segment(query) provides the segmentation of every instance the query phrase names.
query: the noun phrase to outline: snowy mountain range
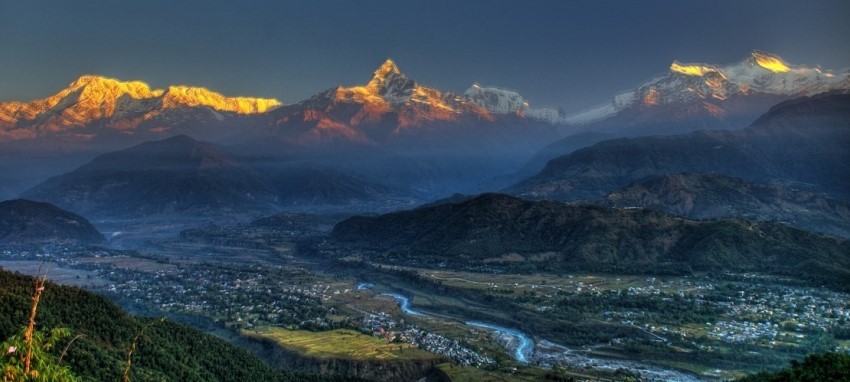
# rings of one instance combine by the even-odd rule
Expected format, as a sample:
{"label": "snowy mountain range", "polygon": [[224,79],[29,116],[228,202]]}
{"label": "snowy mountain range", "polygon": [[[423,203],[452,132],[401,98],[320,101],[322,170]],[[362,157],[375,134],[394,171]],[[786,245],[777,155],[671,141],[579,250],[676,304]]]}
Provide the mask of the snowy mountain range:
{"label": "snowy mountain range", "polygon": [[527,107],[512,111],[485,107],[464,95],[440,90],[411,79],[391,60],[385,60],[363,85],[337,86],[298,103],[286,105],[271,99],[226,97],[206,89],[182,86],[154,89],[139,81],[126,82],[97,76],[84,76],[53,96],[27,103],[13,101],[0,105],[0,193],[15,195],[47,176],[53,176],[80,166],[99,154],[181,134],[205,141],[229,146],[233,151],[258,163],[308,162],[374,178],[391,177],[397,183],[428,193],[452,189],[466,189],[523,162],[537,150],[558,138],[554,125],[529,116]]}
{"label": "snowy mountain range", "polygon": [[[56,94],[43,99],[26,102],[15,101],[0,103],[0,142],[59,135],[82,141],[95,139],[99,129],[133,135],[142,130],[155,133],[162,132],[164,136],[187,132],[180,129],[183,125],[221,121],[227,118],[267,114],[283,105],[278,100],[248,97],[228,97],[204,88],[179,85],[155,90],[142,81],[125,81],[94,75],[83,75]],[[462,95],[419,84],[402,73],[393,61],[388,59],[375,72],[367,85],[346,87],[340,86],[321,93],[273,115],[275,125],[289,122],[285,114],[308,109],[313,111],[303,119],[315,120],[320,128],[334,130],[354,140],[360,135],[352,127],[364,122],[373,122],[388,112],[398,113],[396,130],[436,122],[453,122],[464,116],[487,121],[509,114],[520,118],[557,123],[564,113],[555,110],[530,108],[527,101],[516,92],[490,87],[485,88],[474,85]],[[337,106],[346,104],[365,106],[360,113],[343,122],[320,114]],[[260,118],[250,121],[250,125],[269,124],[267,119]]]}
{"label": "snowy mountain range", "polygon": [[[594,108],[565,116],[560,122],[568,125],[579,126],[606,120],[635,109],[664,109],[668,116],[683,118],[702,116],[720,118],[732,117],[742,114],[759,114],[765,111],[764,107],[789,98],[806,95],[811,95],[831,90],[850,88],[850,73],[846,71],[839,73],[814,67],[796,66],[787,63],[778,56],[770,53],[755,51],[742,61],[727,65],[719,65],[672,62],[668,72],[643,83],[635,89],[617,95],[609,102]],[[753,101],[758,98],[770,100],[766,102]]]}
{"label": "snowy mountain range", "polygon": [[332,101],[352,103],[371,104],[373,110],[395,110],[408,117],[399,122],[404,126],[415,125],[425,121],[452,120],[454,116],[465,114],[475,115],[479,118],[490,120],[497,116],[512,114],[537,120],[558,122],[550,117],[562,113],[557,110],[531,108],[528,101],[515,91],[492,87],[482,87],[475,83],[462,94],[444,91],[424,85],[406,76],[391,59],[387,59],[376,71],[366,86],[338,87],[312,98],[311,103]]}
{"label": "snowy mountain range", "polygon": [[[202,114],[195,119],[211,118],[220,120],[225,118],[222,114],[245,115],[262,113],[281,105],[278,100],[246,97],[228,97],[201,87],[179,86],[170,86],[166,89],[153,89],[143,82],[137,81],[126,82],[95,75],[84,75],[59,92],[49,97],[29,102],[14,102],[0,103],[0,141],[18,140],[77,130],[95,123],[101,124],[112,130],[126,131],[135,129],[144,124],[154,124],[153,129],[168,130],[168,118],[180,120],[180,111],[193,110]],[[84,135],[95,133],[87,131]]]}
{"label": "snowy mountain range", "polygon": [[[556,137],[552,125],[526,114],[527,102],[518,94],[497,89],[487,89],[475,94],[459,94],[430,87],[406,76],[392,60],[386,60],[374,73],[366,84],[348,87],[337,86],[301,102],[281,107],[268,113],[273,123],[262,131],[288,143],[311,144],[334,142],[354,142],[359,144],[374,145],[392,142],[394,146],[414,142],[419,146],[424,142],[454,144],[472,139],[496,141],[501,145],[516,144],[514,140],[504,138],[504,134],[534,136],[534,145],[545,144],[544,140]],[[546,130],[545,137],[532,131]],[[518,104],[516,110],[509,107],[511,102]]]}
{"label": "snowy mountain range", "polygon": [[[611,101],[591,109],[568,115],[559,109],[531,107],[528,100],[515,91],[474,84],[461,94],[445,91],[424,85],[406,76],[391,59],[385,60],[365,85],[333,88],[296,104],[283,107],[278,100],[248,97],[228,97],[201,87],[170,86],[166,89],[153,89],[143,82],[118,80],[94,75],[82,76],[55,95],[35,101],[0,103],[0,142],[59,135],[78,141],[93,140],[104,131],[126,135],[168,136],[178,133],[198,133],[197,125],[219,123],[224,130],[229,126],[261,125],[265,129],[292,124],[305,141],[305,129],[310,130],[307,142],[330,136],[363,142],[374,141],[375,135],[357,128],[361,125],[381,122],[386,134],[398,134],[405,130],[445,123],[509,119],[569,126],[565,131],[594,130],[605,131],[637,124],[657,124],[661,121],[701,121],[687,128],[714,128],[714,120],[735,120],[739,117],[752,118],[777,102],[797,96],[850,88],[850,73],[789,64],[774,54],[754,51],[743,61],[727,65],[691,64],[674,61],[667,72],[615,97]],[[270,120],[250,116],[272,116]],[[637,128],[632,135],[645,131]]]}

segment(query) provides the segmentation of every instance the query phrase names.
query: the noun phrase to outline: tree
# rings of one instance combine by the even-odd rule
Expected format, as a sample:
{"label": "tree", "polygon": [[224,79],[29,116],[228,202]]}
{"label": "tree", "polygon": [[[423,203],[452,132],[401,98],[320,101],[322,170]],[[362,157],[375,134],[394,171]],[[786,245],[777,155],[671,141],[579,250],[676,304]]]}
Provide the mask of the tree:
{"label": "tree", "polygon": [[850,354],[833,352],[821,354],[813,354],[806,357],[802,362],[796,361],[792,361],[790,367],[776,372],[763,372],[748,376],[738,380],[740,382],[850,382]]}
{"label": "tree", "polygon": [[67,368],[61,365],[59,360],[50,352],[60,340],[70,336],[70,330],[66,328],[55,328],[47,334],[35,330],[35,320],[38,306],[46,280],[46,275],[41,275],[40,269],[34,281],[33,301],[27,326],[21,329],[21,334],[13,336],[3,343],[0,347],[4,354],[0,360],[3,382],[75,382],[80,380]]}
{"label": "tree", "polygon": [[70,336],[70,330],[66,328],[55,328],[46,334],[41,331],[33,331],[27,341],[27,328],[23,328],[20,334],[12,337],[2,344],[3,354],[1,359],[3,382],[75,382],[80,380],[66,367],[61,364],[55,355],[50,352],[59,341]]}

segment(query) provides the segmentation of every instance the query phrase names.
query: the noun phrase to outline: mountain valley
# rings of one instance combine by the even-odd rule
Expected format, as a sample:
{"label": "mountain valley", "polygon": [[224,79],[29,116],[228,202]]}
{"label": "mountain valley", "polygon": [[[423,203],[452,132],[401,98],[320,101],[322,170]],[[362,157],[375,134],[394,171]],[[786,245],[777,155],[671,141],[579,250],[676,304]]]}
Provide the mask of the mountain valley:
{"label": "mountain valley", "polygon": [[48,284],[37,318],[38,330],[66,326],[76,338],[59,344],[68,347],[68,368],[85,381],[114,380],[126,365],[134,380],[323,380],[512,381],[551,380],[618,381],[724,381],[783,366],[814,353],[850,352],[850,79],[847,72],[790,64],[773,54],[755,50],[740,62],[725,65],[673,62],[667,71],[601,106],[571,114],[560,108],[535,106],[517,91],[476,83],[462,91],[441,90],[408,77],[391,58],[382,62],[364,85],[337,85],[294,104],[262,97],[228,97],[202,87],[172,85],[162,88],[87,74],[52,96],[29,102],[0,102],[0,198],[14,199],[0,203],[0,295],[7,313],[0,321],[1,339],[14,337],[32,300],[29,273],[75,287]]}

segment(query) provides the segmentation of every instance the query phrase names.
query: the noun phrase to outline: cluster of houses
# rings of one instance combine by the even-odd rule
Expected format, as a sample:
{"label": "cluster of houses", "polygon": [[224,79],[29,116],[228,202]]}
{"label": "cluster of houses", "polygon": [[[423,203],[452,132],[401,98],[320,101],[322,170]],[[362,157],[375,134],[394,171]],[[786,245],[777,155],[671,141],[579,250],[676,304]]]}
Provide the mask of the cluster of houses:
{"label": "cluster of houses", "polygon": [[405,324],[403,320],[397,321],[385,312],[373,312],[365,314],[362,321],[362,330],[377,337],[383,338],[391,342],[405,342],[433,353],[448,357],[460,365],[480,366],[496,364],[494,359],[480,354],[462,345],[459,341],[450,339],[438,334],[428,332],[409,324]]}
{"label": "cluster of houses", "polygon": [[707,333],[707,337],[729,343],[736,343],[740,344],[747,343],[752,343],[758,340],[771,340],[775,338],[779,332],[778,325],[767,322],[755,322],[731,320],[729,321],[718,321],[713,325],[713,329]]}
{"label": "cluster of houses", "polygon": [[205,316],[223,322],[230,327],[249,329],[257,325],[295,325],[317,318],[324,319],[325,309],[320,302],[339,292],[326,284],[316,283],[309,285],[293,284],[290,280],[262,273],[275,271],[211,266],[177,266],[146,272],[104,266],[97,270],[99,276],[110,281],[102,290],[117,298],[141,304],[160,311]]}

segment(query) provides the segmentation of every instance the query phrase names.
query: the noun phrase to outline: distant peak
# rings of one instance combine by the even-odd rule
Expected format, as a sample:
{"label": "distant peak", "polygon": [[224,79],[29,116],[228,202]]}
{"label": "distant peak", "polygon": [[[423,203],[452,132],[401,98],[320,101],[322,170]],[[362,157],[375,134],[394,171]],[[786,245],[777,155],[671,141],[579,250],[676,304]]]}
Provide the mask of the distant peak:
{"label": "distant peak", "polygon": [[407,77],[401,72],[393,60],[388,59],[375,71],[373,76],[366,86],[367,89],[374,94],[379,94],[383,92],[380,90],[387,88],[387,85],[396,80],[407,81]]}
{"label": "distant peak", "polygon": [[684,64],[674,60],[670,67],[670,71],[674,72],[689,76],[704,76],[710,73],[715,73],[724,74],[720,70],[715,67],[706,65],[698,64]]}
{"label": "distant peak", "polygon": [[394,61],[388,57],[379,67],[376,71],[374,75],[381,73],[385,75],[394,74],[401,74],[401,73]]}
{"label": "distant peak", "polygon": [[70,84],[73,86],[84,86],[89,84],[100,83],[120,83],[124,82],[117,79],[93,74],[83,74]]}
{"label": "distant peak", "polygon": [[199,142],[190,136],[185,134],[180,134],[162,140],[159,142],[181,142],[192,143],[196,143]]}
{"label": "distant peak", "polygon": [[763,52],[756,50],[751,53],[751,59],[753,63],[763,68],[775,73],[782,73],[790,71],[791,69],[779,56],[771,53]]}
{"label": "distant peak", "polygon": [[106,77],[97,75],[89,74],[82,75],[69,85],[72,87],[78,87],[87,85],[95,83],[112,82],[121,82],[116,79]]}
{"label": "distant peak", "polygon": [[[262,113],[283,104],[277,100],[247,97],[227,97],[203,87],[176,85],[169,86],[167,90],[161,89],[151,89],[149,85],[141,81],[122,81],[117,79],[96,75],[81,75],[76,81],[71,83],[66,91],[75,91],[82,88],[83,97],[89,97],[89,93],[100,102],[110,103],[108,110],[114,110],[114,104],[118,97],[126,94],[137,99],[146,99],[162,97],[163,108],[207,106],[219,111],[224,111],[242,114],[249,114]],[[111,115],[111,111],[107,114]]]}
{"label": "distant peak", "polygon": [[[164,167],[173,169],[187,166],[194,169],[228,166],[236,165],[236,160],[222,151],[220,147],[212,143],[197,140],[185,134],[180,134],[165,139],[146,141],[124,150],[114,152],[100,156],[94,160],[105,164],[120,163],[125,162],[122,167],[143,168],[147,169]],[[132,164],[126,162],[131,160]]]}
{"label": "distant peak", "polygon": [[388,59],[380,65],[374,73],[372,79],[370,83],[377,81],[383,81],[390,77],[399,76],[404,76],[399,69],[395,63],[392,59]]}
{"label": "distant peak", "polygon": [[491,86],[483,86],[478,83],[473,83],[465,92],[465,94],[484,93],[490,93],[508,95],[515,96],[519,96],[518,92],[514,90],[501,87]]}
{"label": "distant peak", "polygon": [[476,82],[463,93],[467,99],[493,113],[500,114],[515,113],[519,112],[524,113],[529,111],[529,103],[517,91],[496,87],[482,86]]}
{"label": "distant peak", "polygon": [[83,89],[101,93],[108,93],[120,95],[124,94],[128,94],[134,98],[145,98],[156,97],[162,94],[164,90],[156,89],[151,89],[147,83],[140,81],[123,81],[116,79],[98,75],[87,74],[81,76],[69,85],[69,90]]}
{"label": "distant peak", "polygon": [[[108,122],[111,128],[128,129],[134,128],[144,121],[161,115],[166,109],[205,107],[218,111],[246,114],[264,113],[283,104],[279,100],[247,97],[228,97],[201,87],[179,86],[171,86],[166,89],[153,89],[147,83],[140,81],[125,81],[98,75],[86,74],[79,77],[62,90],[46,98],[25,102],[0,103],[0,126],[14,125],[20,121],[25,121],[32,126],[39,125],[41,130],[52,132],[85,125],[94,121],[114,118]],[[39,134],[33,131],[11,136],[13,140],[33,137]]]}
{"label": "distant peak", "polygon": [[163,107],[170,108],[184,106],[207,106],[220,111],[234,112],[240,114],[248,114],[261,113],[276,107],[282,105],[278,100],[274,99],[251,98],[247,97],[227,97],[202,87],[195,87],[179,85],[177,86],[169,86],[168,90],[163,98]]}

